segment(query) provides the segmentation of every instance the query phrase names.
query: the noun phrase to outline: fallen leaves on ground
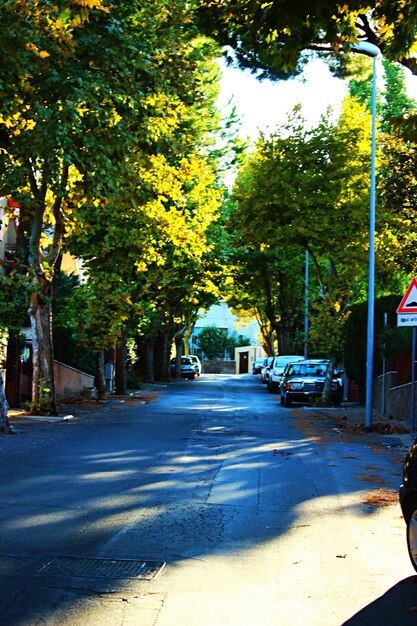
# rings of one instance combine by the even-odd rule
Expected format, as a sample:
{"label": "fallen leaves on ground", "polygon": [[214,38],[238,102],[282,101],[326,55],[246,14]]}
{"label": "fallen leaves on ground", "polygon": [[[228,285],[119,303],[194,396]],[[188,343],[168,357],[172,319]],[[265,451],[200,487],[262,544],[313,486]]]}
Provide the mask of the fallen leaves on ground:
{"label": "fallen leaves on ground", "polygon": [[398,490],[390,489],[381,489],[383,488],[362,495],[362,499],[363,503],[370,506],[381,507],[386,507],[398,503]]}
{"label": "fallen leaves on ground", "polygon": [[366,475],[361,475],[357,476],[357,479],[364,482],[368,482],[378,484],[387,484],[387,481],[380,477],[375,475],[376,474],[364,474]]}
{"label": "fallen leaves on ground", "polygon": [[60,400],[60,405],[65,406],[79,407],[85,409],[95,410],[99,408],[120,408],[128,406],[133,406],[144,403],[148,404],[152,402],[161,395],[159,392],[153,391],[144,391],[142,392],[137,392],[133,395],[123,396],[125,395],[110,395],[106,401],[100,401],[96,399],[82,396],[76,396]]}

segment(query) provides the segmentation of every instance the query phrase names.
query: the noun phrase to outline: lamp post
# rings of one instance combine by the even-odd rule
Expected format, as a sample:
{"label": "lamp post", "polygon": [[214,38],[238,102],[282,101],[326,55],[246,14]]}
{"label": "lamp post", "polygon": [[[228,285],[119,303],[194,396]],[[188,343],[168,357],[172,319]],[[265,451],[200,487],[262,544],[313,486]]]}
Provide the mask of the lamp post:
{"label": "lamp post", "polygon": [[306,360],[308,356],[308,338],[309,322],[308,318],[309,310],[309,253],[306,249],[305,256],[305,300],[304,323],[304,356]]}
{"label": "lamp post", "polygon": [[376,178],[375,172],[376,168],[376,58],[380,52],[379,48],[375,45],[367,42],[360,42],[351,46],[352,51],[372,57],[373,61],[371,110],[372,110],[372,134],[370,188],[369,244],[368,287],[367,335],[366,379],[366,406],[365,427],[367,432],[372,431],[373,409],[373,366],[374,344],[374,308],[375,286],[375,200]]}

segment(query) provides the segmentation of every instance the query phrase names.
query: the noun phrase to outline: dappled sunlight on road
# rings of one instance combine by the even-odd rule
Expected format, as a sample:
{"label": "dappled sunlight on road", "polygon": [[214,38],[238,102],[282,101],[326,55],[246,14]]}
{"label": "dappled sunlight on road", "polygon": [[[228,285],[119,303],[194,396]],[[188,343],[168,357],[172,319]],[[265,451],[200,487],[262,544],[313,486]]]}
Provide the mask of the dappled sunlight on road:
{"label": "dappled sunlight on road", "polygon": [[[188,398],[183,385],[169,389],[154,404],[126,408],[119,412],[78,421],[69,426],[34,428],[25,439],[0,440],[3,480],[0,502],[0,553],[24,559],[30,554],[34,560],[28,577],[47,559],[59,554],[101,558],[162,559],[168,563],[155,589],[165,589],[164,583],[187,595],[187,606],[200,603],[203,589],[208,603],[221,593],[228,597],[229,608],[239,601],[259,611],[266,596],[285,609],[291,586],[297,585],[306,598],[314,594],[324,602],[328,601],[330,591],[320,586],[322,568],[334,575],[336,593],[342,593],[343,582],[352,563],[359,569],[364,567],[362,554],[372,545],[377,563],[384,523],[389,523],[391,536],[403,543],[403,524],[397,507],[383,511],[363,503],[362,496],[379,485],[368,481],[377,473],[390,487],[396,484],[389,464],[380,459],[369,478],[369,453],[366,447],[343,451],[338,440],[334,445],[318,443],[309,431],[307,438],[294,427],[290,412],[278,407],[276,398],[253,385],[235,392],[235,379],[230,394],[223,394],[223,384],[231,378],[226,376],[213,386],[212,396],[197,394],[197,384]],[[71,588],[87,598],[97,587],[97,582],[71,580]],[[113,593],[124,585],[115,580],[106,583]],[[246,581],[236,592],[232,585],[240,574]],[[13,445],[22,462],[12,465]],[[60,607],[71,606],[72,595],[60,601]],[[32,599],[42,609],[42,595],[36,596]],[[166,617],[156,626],[173,626]],[[363,524],[359,534],[351,522]],[[171,602],[164,597],[164,607]]]}

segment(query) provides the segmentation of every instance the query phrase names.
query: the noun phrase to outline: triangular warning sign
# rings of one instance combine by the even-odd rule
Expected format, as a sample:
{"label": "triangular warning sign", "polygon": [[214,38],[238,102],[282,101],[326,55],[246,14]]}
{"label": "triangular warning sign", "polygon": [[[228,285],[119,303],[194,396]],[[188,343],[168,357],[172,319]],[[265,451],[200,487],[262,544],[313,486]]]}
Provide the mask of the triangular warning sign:
{"label": "triangular warning sign", "polygon": [[397,314],[417,313],[417,279],[413,278],[408,288],[397,309]]}

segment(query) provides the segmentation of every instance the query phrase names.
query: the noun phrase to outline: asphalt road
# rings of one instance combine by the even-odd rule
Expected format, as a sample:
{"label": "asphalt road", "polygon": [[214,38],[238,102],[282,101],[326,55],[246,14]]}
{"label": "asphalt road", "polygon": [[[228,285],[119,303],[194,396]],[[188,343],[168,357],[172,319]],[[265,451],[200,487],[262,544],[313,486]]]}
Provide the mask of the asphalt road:
{"label": "asphalt road", "polygon": [[364,496],[379,489],[397,489],[401,479],[401,455],[383,445],[371,445],[367,439],[322,438],[303,432],[293,410],[280,407],[278,396],[268,394],[256,376],[205,375],[194,381],[183,381],[161,388],[161,397],[152,403],[135,406],[111,405],[71,420],[52,423],[16,421],[17,435],[0,437],[0,626],[295,626],[417,625],[417,584],[406,551],[404,528],[399,506],[377,507],[364,503]]}

